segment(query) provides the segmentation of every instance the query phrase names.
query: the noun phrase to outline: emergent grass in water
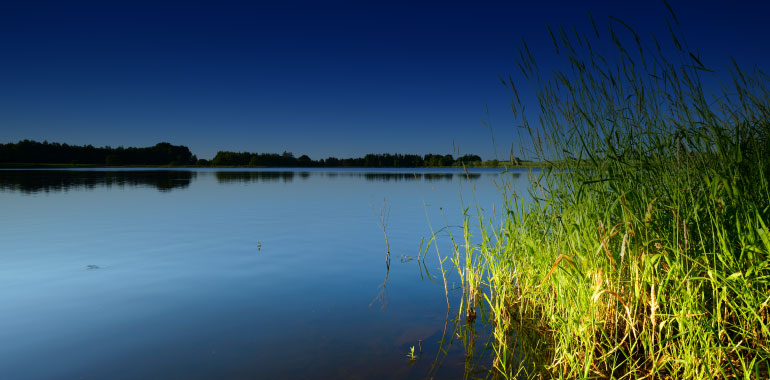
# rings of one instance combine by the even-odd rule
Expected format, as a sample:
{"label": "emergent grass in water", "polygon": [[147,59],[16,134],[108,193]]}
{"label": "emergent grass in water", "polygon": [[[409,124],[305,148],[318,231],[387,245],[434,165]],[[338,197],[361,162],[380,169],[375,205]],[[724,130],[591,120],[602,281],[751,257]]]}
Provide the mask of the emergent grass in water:
{"label": "emergent grass in water", "polygon": [[[590,39],[565,30],[552,31],[557,51],[568,58],[568,70],[553,72],[553,78],[545,80],[525,44],[519,66],[527,80],[537,83],[542,129],[529,126],[512,80],[502,82],[514,91],[513,111],[530,134],[539,158],[554,162],[552,167],[532,175],[531,203],[506,190],[505,211],[497,227],[480,215],[476,221],[481,241],[472,244],[471,219],[466,211],[463,245],[455,244],[452,259],[462,281],[461,307],[469,324],[479,315],[494,328],[489,345],[494,351],[492,375],[503,378],[695,378],[767,378],[770,364],[770,233],[767,226],[770,213],[770,95],[767,75],[760,71],[744,72],[734,61],[728,72],[733,80],[715,94],[704,89],[703,78],[714,75],[672,30],[670,48],[654,40],[654,49],[647,48],[633,31],[620,21],[611,20],[609,31]],[[666,59],[667,51],[675,52],[675,60]],[[620,43],[629,36],[633,46]]]}

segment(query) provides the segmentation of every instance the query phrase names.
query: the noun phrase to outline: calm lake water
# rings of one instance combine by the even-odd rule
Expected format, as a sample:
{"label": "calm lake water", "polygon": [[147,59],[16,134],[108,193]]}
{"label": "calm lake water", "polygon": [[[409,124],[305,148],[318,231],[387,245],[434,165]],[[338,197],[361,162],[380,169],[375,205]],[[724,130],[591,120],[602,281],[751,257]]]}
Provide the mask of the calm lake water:
{"label": "calm lake water", "polygon": [[[508,182],[522,190],[528,181],[526,172],[503,173],[499,170],[473,170],[469,178],[458,170],[135,170],[96,169],[90,170],[0,170],[0,379],[51,379],[280,378],[411,379],[462,377],[465,371],[483,372],[490,354],[480,347],[471,365],[466,363],[465,349],[457,336],[445,333],[447,307],[434,247],[428,250],[424,265],[417,259],[422,241],[446,225],[460,238],[463,206],[478,204],[490,218],[504,200],[496,185]],[[386,246],[380,222],[384,208],[391,255],[390,270],[386,272]],[[412,363],[406,356],[411,346],[422,347],[422,355]],[[443,256],[451,253],[445,233],[439,244]],[[484,327],[479,321],[479,346],[483,347]],[[460,296],[453,289],[449,298]]]}

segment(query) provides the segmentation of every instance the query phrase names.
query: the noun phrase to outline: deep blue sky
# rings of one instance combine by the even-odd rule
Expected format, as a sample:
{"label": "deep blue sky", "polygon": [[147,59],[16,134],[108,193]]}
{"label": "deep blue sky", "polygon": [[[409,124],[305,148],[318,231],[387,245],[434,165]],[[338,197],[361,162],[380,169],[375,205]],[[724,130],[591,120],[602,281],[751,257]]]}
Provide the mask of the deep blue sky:
{"label": "deep blue sky", "polygon": [[[98,145],[150,146],[160,141],[186,145],[201,158],[210,158],[219,150],[307,153],[313,158],[358,156],[370,152],[425,153],[452,153],[453,140],[463,153],[477,153],[488,159],[495,155],[489,131],[481,124],[487,104],[499,151],[507,152],[516,134],[508,103],[512,95],[497,81],[497,75],[517,74],[515,49],[524,37],[537,57],[553,57],[553,48],[545,24],[591,30],[587,15],[590,10],[601,29],[611,15],[621,19],[645,36],[651,32],[666,37],[664,5],[656,1],[575,2],[571,1],[432,3],[350,1],[345,3],[287,1],[272,3],[249,2],[73,1],[43,2],[30,0],[0,2],[0,143],[28,139]],[[725,68],[731,55],[744,65],[767,69],[770,61],[770,32],[765,24],[770,10],[762,1],[671,1],[692,50],[699,50],[705,64],[716,69]],[[536,107],[524,88],[524,101]]]}

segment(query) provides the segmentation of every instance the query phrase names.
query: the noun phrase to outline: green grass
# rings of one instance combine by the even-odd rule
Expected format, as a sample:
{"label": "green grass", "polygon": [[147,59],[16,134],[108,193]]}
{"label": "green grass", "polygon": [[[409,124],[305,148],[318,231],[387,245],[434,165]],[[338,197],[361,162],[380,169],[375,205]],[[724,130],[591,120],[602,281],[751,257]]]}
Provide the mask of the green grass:
{"label": "green grass", "polygon": [[[552,30],[553,41],[567,65],[544,76],[524,45],[519,64],[523,75],[536,87],[542,128],[530,126],[516,97],[512,109],[530,135],[540,161],[548,160],[552,165],[533,174],[529,196],[505,190],[503,220],[492,221],[465,213],[464,241],[454,245],[452,260],[462,281],[461,309],[470,323],[476,316],[492,326],[492,377],[656,379],[757,379],[770,377],[770,185],[770,92],[767,87],[770,77],[760,71],[745,72],[734,63],[727,69],[730,79],[718,90],[703,85],[704,78],[716,77],[673,31],[677,21],[672,13],[670,44],[662,47],[656,39],[650,49],[622,22],[611,19],[609,29],[586,38],[567,30]],[[513,81],[503,82],[515,92]]]}

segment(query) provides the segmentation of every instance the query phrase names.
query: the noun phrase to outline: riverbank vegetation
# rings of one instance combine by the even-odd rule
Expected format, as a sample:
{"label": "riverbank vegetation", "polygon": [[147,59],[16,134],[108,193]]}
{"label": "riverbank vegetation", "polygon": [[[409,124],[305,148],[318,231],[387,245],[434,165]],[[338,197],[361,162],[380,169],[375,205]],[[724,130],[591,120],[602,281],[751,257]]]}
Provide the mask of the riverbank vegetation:
{"label": "riverbank vegetation", "polygon": [[770,96],[768,75],[758,70],[744,71],[733,60],[720,87],[710,85],[719,73],[707,68],[676,31],[676,17],[671,13],[669,43],[651,39],[650,47],[624,23],[613,19],[605,31],[594,24],[589,37],[567,29],[550,30],[557,53],[565,58],[565,68],[543,74],[524,44],[519,64],[525,82],[535,84],[542,128],[528,124],[512,80],[502,80],[514,95],[513,111],[531,137],[539,159],[555,162],[554,167],[533,173],[530,194],[515,194],[505,185],[505,209],[499,221],[465,215],[464,241],[454,245],[453,259],[462,282],[461,309],[469,325],[478,317],[492,326],[493,374],[503,378],[723,379],[757,379],[770,377]]}

